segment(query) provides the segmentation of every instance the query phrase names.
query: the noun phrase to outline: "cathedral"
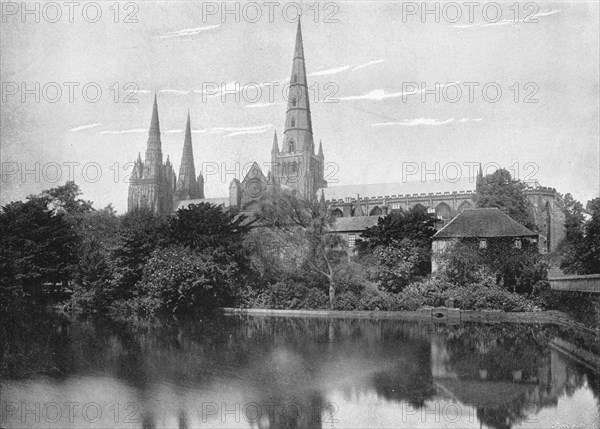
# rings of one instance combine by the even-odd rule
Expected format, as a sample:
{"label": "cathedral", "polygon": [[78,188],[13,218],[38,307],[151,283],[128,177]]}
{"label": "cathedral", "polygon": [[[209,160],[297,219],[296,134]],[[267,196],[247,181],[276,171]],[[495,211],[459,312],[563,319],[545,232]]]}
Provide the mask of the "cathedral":
{"label": "cathedral", "polygon": [[[157,100],[155,96],[144,162],[138,154],[129,186],[128,209],[148,208],[159,214],[167,214],[194,203],[207,202],[242,211],[253,211],[264,191],[275,188],[286,189],[303,199],[324,198],[328,207],[337,218],[335,228],[348,242],[348,247],[353,247],[355,241],[364,229],[377,223],[379,217],[395,210],[407,210],[419,204],[437,216],[443,225],[466,208],[474,207],[475,183],[471,178],[464,178],[457,182],[447,183],[428,181],[352,185],[328,187],[324,174],[324,155],[321,141],[315,151],[301,24],[299,19],[297,26],[284,128],[280,146],[277,133],[274,134],[271,152],[271,169],[266,176],[256,162],[241,181],[233,179],[229,187],[229,196],[222,198],[205,198],[203,177],[195,171],[190,119],[188,115],[179,173],[177,177],[169,158],[163,163]],[[526,192],[539,230],[539,247],[542,252],[551,252],[564,236],[564,215],[555,189],[543,187],[534,182]]]}
{"label": "cathedral", "polygon": [[284,129],[281,149],[275,132],[271,154],[272,169],[266,176],[255,162],[242,181],[233,179],[229,187],[229,198],[204,199],[204,182],[201,173],[196,177],[192,144],[190,117],[188,112],[182,157],[178,177],[168,159],[163,163],[157,100],[155,96],[144,162],[139,154],[135,164],[129,187],[128,202],[128,212],[140,208],[148,208],[159,214],[168,214],[181,206],[206,201],[243,210],[252,210],[252,205],[256,204],[261,194],[270,187],[280,187],[286,189],[303,198],[314,198],[319,190],[327,186],[324,176],[324,155],[321,141],[316,154],[313,132],[300,20],[298,22]]}

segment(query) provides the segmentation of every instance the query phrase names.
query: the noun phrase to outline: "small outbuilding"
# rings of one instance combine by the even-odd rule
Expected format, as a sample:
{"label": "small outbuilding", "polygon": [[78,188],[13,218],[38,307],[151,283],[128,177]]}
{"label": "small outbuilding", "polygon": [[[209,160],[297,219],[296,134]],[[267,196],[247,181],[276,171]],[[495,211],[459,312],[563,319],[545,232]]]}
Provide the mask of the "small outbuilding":
{"label": "small outbuilding", "polygon": [[481,250],[487,248],[489,241],[512,239],[515,247],[520,249],[526,244],[537,243],[538,234],[532,231],[513,219],[498,208],[474,208],[464,210],[455,217],[432,237],[432,273],[437,272],[440,268],[442,253],[459,241],[477,241]]}

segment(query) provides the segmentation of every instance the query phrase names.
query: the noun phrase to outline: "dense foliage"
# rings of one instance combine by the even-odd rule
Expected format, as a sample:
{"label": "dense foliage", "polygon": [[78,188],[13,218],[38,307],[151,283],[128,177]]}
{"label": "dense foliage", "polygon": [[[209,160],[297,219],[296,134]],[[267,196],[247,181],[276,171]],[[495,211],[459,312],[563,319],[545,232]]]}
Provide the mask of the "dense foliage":
{"label": "dense foliage", "polygon": [[[81,198],[79,189],[72,181],[61,186],[4,206],[0,212],[0,304],[3,309],[17,309],[26,304],[41,306],[58,303],[63,309],[73,312],[97,312],[114,316],[173,317],[203,314],[223,305],[283,309],[320,309],[385,311],[416,310],[424,306],[443,306],[450,298],[462,309],[495,309],[515,311],[560,307],[561,300],[548,290],[546,261],[537,251],[535,243],[523,242],[522,248],[516,248],[513,240],[490,241],[487,248],[479,249],[478,243],[462,240],[445,255],[445,271],[436,278],[429,278],[431,262],[431,238],[435,231],[435,218],[420,206],[406,212],[396,211],[380,219],[377,225],[365,231],[353,255],[334,231],[334,220],[324,203],[303,201],[285,193],[270,195],[263,200],[256,220],[208,203],[193,204],[165,218],[144,209],[118,216],[111,206],[98,210]],[[561,264],[570,272],[591,273],[600,270],[600,198],[589,202],[586,209],[568,194],[564,197],[567,237],[560,247]],[[498,177],[511,191],[502,190],[490,176],[478,184],[478,204],[497,204],[524,216],[526,211],[520,197],[521,187],[501,173]]]}
{"label": "dense foliage", "polygon": [[570,194],[564,196],[564,205],[566,234],[565,238],[559,245],[557,252],[560,259],[560,266],[566,273],[581,274],[600,274],[600,198],[596,198],[588,202],[584,211],[582,204],[572,198]]}
{"label": "dense foliage", "polygon": [[435,218],[421,206],[417,206],[408,211],[395,211],[390,214],[379,219],[378,224],[365,230],[357,244],[359,251],[359,258],[365,265],[374,265],[375,278],[384,290],[392,292],[398,292],[412,282],[431,273],[431,238],[435,233]]}
{"label": "dense foliage", "polygon": [[498,169],[493,173],[479,179],[477,184],[475,200],[477,207],[482,208],[491,207],[495,207],[506,211],[509,216],[531,230],[536,231],[537,229],[533,215],[531,204],[527,198],[525,191],[528,185],[518,180],[514,180],[511,176],[509,171],[505,169]]}

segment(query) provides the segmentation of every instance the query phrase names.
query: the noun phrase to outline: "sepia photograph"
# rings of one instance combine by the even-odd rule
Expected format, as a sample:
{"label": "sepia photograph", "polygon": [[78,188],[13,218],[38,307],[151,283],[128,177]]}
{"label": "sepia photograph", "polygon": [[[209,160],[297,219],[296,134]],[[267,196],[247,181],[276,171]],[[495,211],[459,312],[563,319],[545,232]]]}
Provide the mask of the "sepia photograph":
{"label": "sepia photograph", "polygon": [[596,1],[216,0],[0,1],[0,429],[198,429],[203,428],[310,429],[600,429],[600,3]]}

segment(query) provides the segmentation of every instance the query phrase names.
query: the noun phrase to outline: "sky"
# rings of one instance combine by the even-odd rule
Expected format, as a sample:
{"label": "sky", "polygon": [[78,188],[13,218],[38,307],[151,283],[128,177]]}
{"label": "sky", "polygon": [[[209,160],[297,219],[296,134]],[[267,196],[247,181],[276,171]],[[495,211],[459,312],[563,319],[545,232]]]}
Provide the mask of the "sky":
{"label": "sky", "polygon": [[600,195],[599,76],[599,2],[482,3],[471,11],[466,3],[427,3],[431,11],[437,6],[440,14],[424,14],[423,3],[374,1],[274,3],[272,14],[267,3],[228,2],[226,14],[222,2],[167,2],[80,2],[71,13],[66,4],[27,3],[33,13],[23,14],[21,3],[3,2],[0,32],[0,72],[2,87],[0,106],[0,154],[2,165],[1,204],[74,180],[98,209],[111,203],[120,213],[126,210],[128,174],[139,151],[144,156],[154,91],[158,97],[163,152],[179,171],[186,116],[190,109],[196,170],[204,172],[206,197],[226,197],[230,180],[241,179],[254,160],[267,172],[274,131],[282,135],[286,109],[285,86],[290,77],[298,6],[302,11],[302,26],[315,142],[322,140],[329,186],[428,180],[446,181],[471,175],[479,162],[491,173],[496,167],[508,168],[518,179],[534,181],[572,195],[583,202]]}

